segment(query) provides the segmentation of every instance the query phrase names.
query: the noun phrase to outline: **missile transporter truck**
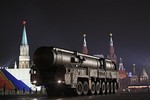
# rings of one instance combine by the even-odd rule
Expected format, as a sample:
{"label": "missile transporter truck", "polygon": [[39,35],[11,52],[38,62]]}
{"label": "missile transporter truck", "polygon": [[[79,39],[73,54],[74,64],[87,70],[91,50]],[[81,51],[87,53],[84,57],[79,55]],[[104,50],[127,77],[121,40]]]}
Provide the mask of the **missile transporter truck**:
{"label": "missile transporter truck", "polygon": [[37,86],[44,86],[48,95],[62,94],[73,93],[79,95],[91,95],[98,94],[96,95],[103,94],[115,94],[118,88],[118,74],[116,66],[116,64],[112,61],[108,59],[96,57],[94,56],[81,53],[74,51],[63,49],[51,46],[42,46],[37,49],[34,53],[33,58],[33,64],[30,71],[31,83]]}

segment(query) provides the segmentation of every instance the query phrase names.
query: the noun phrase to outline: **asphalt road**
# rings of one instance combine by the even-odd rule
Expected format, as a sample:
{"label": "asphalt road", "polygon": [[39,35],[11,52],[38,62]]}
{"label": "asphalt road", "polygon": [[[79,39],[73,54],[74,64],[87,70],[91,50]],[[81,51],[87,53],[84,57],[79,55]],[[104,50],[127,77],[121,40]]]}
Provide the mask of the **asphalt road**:
{"label": "asphalt road", "polygon": [[108,95],[101,95],[85,96],[81,96],[65,97],[49,97],[46,95],[21,95],[23,96],[17,95],[19,96],[15,95],[10,95],[0,96],[0,100],[150,100],[150,93],[126,93],[122,94]]}

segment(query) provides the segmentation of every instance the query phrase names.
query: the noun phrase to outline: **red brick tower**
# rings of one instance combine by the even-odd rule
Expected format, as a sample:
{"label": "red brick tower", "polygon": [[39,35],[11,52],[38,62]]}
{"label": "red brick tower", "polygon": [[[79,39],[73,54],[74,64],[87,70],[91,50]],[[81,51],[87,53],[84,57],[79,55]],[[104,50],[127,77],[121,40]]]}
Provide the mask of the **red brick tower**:
{"label": "red brick tower", "polygon": [[119,73],[119,77],[120,89],[119,87],[120,92],[126,91],[126,90],[128,86],[128,76],[123,64],[122,58],[120,58],[119,68],[118,73]]}
{"label": "red brick tower", "polygon": [[109,53],[107,57],[109,59],[115,62],[116,64],[117,62],[117,58],[115,54],[115,50],[113,44],[112,33],[110,33],[110,46]]}

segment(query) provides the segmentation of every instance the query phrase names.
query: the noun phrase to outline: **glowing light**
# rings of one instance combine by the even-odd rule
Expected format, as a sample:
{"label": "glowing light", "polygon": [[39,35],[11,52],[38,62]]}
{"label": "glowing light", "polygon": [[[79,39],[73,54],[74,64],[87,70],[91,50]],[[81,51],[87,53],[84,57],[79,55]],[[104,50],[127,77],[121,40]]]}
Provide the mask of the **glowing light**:
{"label": "glowing light", "polygon": [[23,21],[23,24],[26,24],[26,21]]}
{"label": "glowing light", "polygon": [[110,37],[112,37],[112,33],[110,33]]}
{"label": "glowing light", "polygon": [[35,100],[37,100],[37,98],[32,99]]}
{"label": "glowing light", "polygon": [[36,81],[33,81],[33,83],[36,83]]}
{"label": "glowing light", "polygon": [[58,83],[61,83],[63,81],[59,80],[58,79]]}
{"label": "glowing light", "polygon": [[129,72],[128,75],[128,77],[132,77],[132,72]]}
{"label": "glowing light", "polygon": [[83,33],[83,37],[86,37],[86,33]]}

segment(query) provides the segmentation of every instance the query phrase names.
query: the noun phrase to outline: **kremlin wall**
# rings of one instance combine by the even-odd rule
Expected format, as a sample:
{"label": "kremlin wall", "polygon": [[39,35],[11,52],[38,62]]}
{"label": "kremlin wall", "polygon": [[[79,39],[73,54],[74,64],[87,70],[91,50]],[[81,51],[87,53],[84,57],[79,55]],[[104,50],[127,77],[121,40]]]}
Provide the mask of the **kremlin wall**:
{"label": "kremlin wall", "polygon": [[[18,66],[17,65],[16,61],[14,67],[15,68],[1,67],[0,68],[0,92],[3,91],[18,91],[30,93],[28,92],[32,91],[41,91],[41,87],[37,87],[31,84],[30,81],[30,72],[29,74],[31,64],[29,53],[29,47],[27,39],[26,27],[25,26],[26,22],[24,20],[23,22],[23,30],[22,39],[20,47],[20,52]],[[133,64],[133,70],[132,72],[128,72],[124,67],[122,58],[119,59],[119,64],[117,64],[117,56],[115,55],[115,51],[113,42],[112,33],[110,33],[110,43],[109,52],[107,56],[108,59],[110,59],[115,62],[118,67],[119,80],[120,84],[119,92],[129,92],[134,91],[132,92],[141,91],[145,91],[149,90],[149,77],[146,71],[145,66],[142,66],[142,74],[139,76],[137,75],[136,70],[136,66],[137,65]],[[88,54],[88,50],[86,40],[86,33],[83,33],[83,44],[82,53]],[[97,54],[94,56],[103,57],[105,56]]]}

